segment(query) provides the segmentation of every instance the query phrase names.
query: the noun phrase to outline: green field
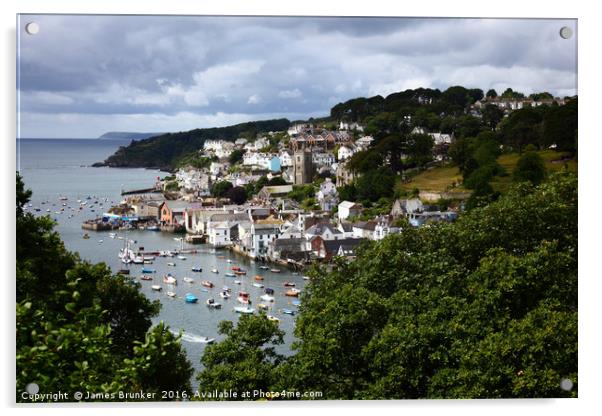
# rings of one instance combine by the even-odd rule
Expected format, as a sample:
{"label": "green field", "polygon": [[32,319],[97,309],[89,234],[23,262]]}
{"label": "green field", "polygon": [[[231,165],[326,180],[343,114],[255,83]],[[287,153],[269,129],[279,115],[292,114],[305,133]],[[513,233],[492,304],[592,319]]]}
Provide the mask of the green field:
{"label": "green field", "polygon": [[[440,192],[449,191],[466,192],[466,189],[458,185],[462,181],[462,177],[457,167],[448,165],[435,168],[422,172],[411,178],[409,182],[404,183],[398,182],[396,186],[397,190],[410,191],[416,188],[422,191]],[[537,152],[545,162],[546,168],[548,172],[554,172],[559,171],[567,167],[569,171],[577,172],[577,162],[574,158],[565,162],[559,161],[570,154],[564,152],[559,152],[551,150],[546,150]],[[509,153],[499,157],[497,161],[503,167],[508,176],[496,177],[491,183],[494,189],[503,192],[509,187],[512,181],[512,173],[517,163],[520,156],[518,153]]]}

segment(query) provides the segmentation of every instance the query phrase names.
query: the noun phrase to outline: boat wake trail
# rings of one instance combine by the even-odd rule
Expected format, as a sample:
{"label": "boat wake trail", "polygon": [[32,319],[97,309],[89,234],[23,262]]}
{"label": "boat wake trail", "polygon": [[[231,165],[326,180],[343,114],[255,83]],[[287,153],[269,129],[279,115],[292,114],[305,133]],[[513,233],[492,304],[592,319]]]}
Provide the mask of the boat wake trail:
{"label": "boat wake trail", "polygon": [[[209,343],[209,338],[194,334],[190,334],[185,332],[183,332],[181,338],[184,341],[192,343]],[[171,330],[170,331],[171,333],[177,336],[179,335],[179,331]]]}

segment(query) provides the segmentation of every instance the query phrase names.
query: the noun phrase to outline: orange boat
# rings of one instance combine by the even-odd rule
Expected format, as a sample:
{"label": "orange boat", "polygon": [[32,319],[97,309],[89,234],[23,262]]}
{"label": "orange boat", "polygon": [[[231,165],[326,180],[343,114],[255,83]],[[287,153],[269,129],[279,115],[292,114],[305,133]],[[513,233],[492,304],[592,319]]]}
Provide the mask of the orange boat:
{"label": "orange boat", "polygon": [[257,276],[254,276],[254,279],[257,281],[261,281],[265,279],[261,276],[259,275],[255,275]]}
{"label": "orange boat", "polygon": [[285,292],[285,296],[294,297],[298,297],[300,290],[293,288]]}
{"label": "orange boat", "polygon": [[245,275],[248,273],[244,270],[239,268],[236,270],[234,270],[234,273],[237,275]]}

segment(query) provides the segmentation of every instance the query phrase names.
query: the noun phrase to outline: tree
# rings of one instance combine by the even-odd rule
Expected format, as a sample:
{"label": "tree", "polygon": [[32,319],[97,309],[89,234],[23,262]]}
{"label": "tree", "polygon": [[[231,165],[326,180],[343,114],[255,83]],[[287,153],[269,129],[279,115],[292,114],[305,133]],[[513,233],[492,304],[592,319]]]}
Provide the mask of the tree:
{"label": "tree", "polygon": [[411,161],[420,167],[421,167],[433,160],[432,152],[434,144],[433,138],[431,136],[424,134],[416,134],[414,135],[410,135],[408,139],[407,149],[407,153]]}
{"label": "tree", "polygon": [[[222,321],[219,325],[219,333],[226,336],[224,340],[207,347],[201,359],[203,370],[198,374],[197,378],[203,391],[226,391],[231,390],[239,393],[234,400],[257,400],[257,397],[242,397],[241,393],[247,391],[261,390],[265,392],[271,391],[271,386],[276,382],[274,368],[283,361],[284,357],[276,352],[275,347],[283,343],[284,332],[279,329],[277,324],[267,319],[265,313],[258,316],[252,315],[241,316],[236,327],[229,321]],[[197,399],[204,400],[203,396]]]}
{"label": "tree", "polygon": [[544,116],[543,121],[542,141],[545,146],[556,145],[558,150],[563,150],[572,152],[576,152],[577,146],[576,142],[578,122],[578,105],[577,98],[571,100],[563,106],[551,107]]}
{"label": "tree", "polygon": [[227,181],[223,180],[225,181],[221,181],[217,182],[212,186],[211,191],[212,196],[217,197],[226,197],[227,193],[233,188],[233,184],[231,182]]}
{"label": "tree", "polygon": [[492,104],[487,104],[482,111],[483,122],[492,130],[496,130],[498,123],[503,119],[504,115],[504,111],[497,106]]}
{"label": "tree", "polygon": [[486,94],[486,97],[489,98],[496,98],[498,95],[495,89],[489,89]]}
{"label": "tree", "polygon": [[538,153],[532,151],[524,154],[520,157],[513,171],[513,179],[515,182],[528,181],[536,185],[540,184],[544,179],[546,175],[546,170],[544,161]]}
{"label": "tree", "polygon": [[235,204],[240,205],[244,203],[247,199],[247,194],[244,187],[238,186],[230,188],[226,193],[225,196],[230,199],[231,202]]}
{"label": "tree", "polygon": [[230,164],[233,165],[239,163],[243,158],[244,152],[245,154],[244,150],[240,149],[236,149],[230,154],[228,159]]}

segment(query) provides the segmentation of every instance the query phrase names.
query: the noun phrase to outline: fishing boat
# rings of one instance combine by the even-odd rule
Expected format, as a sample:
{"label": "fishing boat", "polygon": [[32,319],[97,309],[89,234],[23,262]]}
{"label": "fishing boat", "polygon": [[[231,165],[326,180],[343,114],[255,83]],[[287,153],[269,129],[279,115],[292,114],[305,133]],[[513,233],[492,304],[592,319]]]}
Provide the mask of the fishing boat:
{"label": "fishing boat", "polygon": [[224,299],[229,299],[231,296],[229,292],[224,290],[219,293],[219,296]]}
{"label": "fishing boat", "polygon": [[176,293],[171,291],[168,291],[166,292],[167,296],[174,298],[172,297],[176,297]]}
{"label": "fishing boat", "polygon": [[285,296],[294,297],[298,297],[300,290],[293,288],[291,288],[291,289],[285,292]]}
{"label": "fishing boat", "polygon": [[267,287],[269,288],[265,288],[264,293],[268,294],[269,295],[273,295],[274,293],[274,289]]}
{"label": "fishing boat", "polygon": [[167,284],[177,284],[177,279],[172,276],[168,274],[163,277],[163,282]]}
{"label": "fishing boat", "polygon": [[194,272],[202,272],[202,268],[199,266],[194,266],[190,269]]}
{"label": "fishing boat", "polygon": [[194,283],[194,279],[193,279],[189,277],[184,277],[183,280],[184,282],[189,283]]}
{"label": "fishing boat", "polygon": [[295,313],[296,312],[290,309],[283,308],[282,311],[282,313],[290,315],[294,315]]}
{"label": "fishing boat", "polygon": [[161,291],[162,289],[163,288],[159,285],[152,285],[151,288],[152,290],[157,291]]}
{"label": "fishing boat", "polygon": [[265,279],[260,275],[255,275],[254,278],[256,281],[261,281]]}
{"label": "fishing boat", "polygon": [[219,272],[217,268],[213,268],[212,270],[211,268],[211,272],[216,274],[220,273]]}
{"label": "fishing boat", "polygon": [[264,265],[262,265],[258,267],[261,269],[264,270],[269,270],[269,267]]}
{"label": "fishing boat", "polygon": [[187,259],[186,257],[182,255],[178,255],[177,258],[181,260],[185,260]]}
{"label": "fishing boat", "polygon": [[221,309],[221,304],[216,302],[215,301],[213,298],[210,298],[206,300],[206,305],[211,309]]}
{"label": "fishing boat", "polygon": [[253,283],[254,288],[255,287],[262,288],[265,286],[263,284],[259,283]]}
{"label": "fishing boat", "polygon": [[154,279],[151,276],[143,275],[139,278],[142,280],[149,281]]}
{"label": "fishing boat", "polygon": [[240,307],[234,307],[234,311],[238,313],[245,314],[252,314],[254,313],[254,309],[247,306],[242,306]]}
{"label": "fishing boat", "polygon": [[185,302],[188,303],[196,303],[198,302],[198,298],[193,294],[191,293],[189,293],[185,295]]}
{"label": "fishing boat", "polygon": [[241,292],[238,293],[237,301],[244,304],[248,304],[249,302],[249,293],[241,291]]}
{"label": "fishing boat", "polygon": [[280,269],[276,269],[274,268],[269,270],[274,273],[279,273],[281,272]]}
{"label": "fishing boat", "polygon": [[286,287],[294,287],[297,285],[293,282],[287,281],[282,284]]}
{"label": "fishing boat", "polygon": [[231,277],[235,277],[236,275],[234,273],[228,272],[224,274],[226,275],[224,276]]}
{"label": "fishing boat", "polygon": [[141,270],[143,274],[149,274],[156,273],[156,269],[145,268],[141,268],[143,269]]}
{"label": "fishing boat", "polygon": [[263,295],[259,298],[263,301],[270,302],[274,302],[275,299],[274,296],[266,294]]}
{"label": "fishing boat", "polygon": [[267,319],[270,321],[278,323],[281,322],[279,321],[281,320],[276,317],[271,315],[267,315]]}

